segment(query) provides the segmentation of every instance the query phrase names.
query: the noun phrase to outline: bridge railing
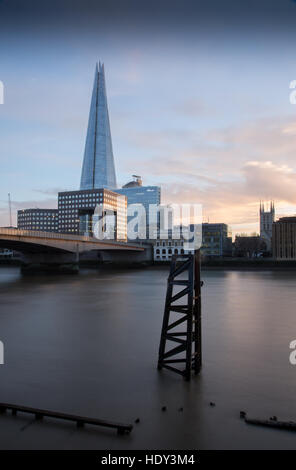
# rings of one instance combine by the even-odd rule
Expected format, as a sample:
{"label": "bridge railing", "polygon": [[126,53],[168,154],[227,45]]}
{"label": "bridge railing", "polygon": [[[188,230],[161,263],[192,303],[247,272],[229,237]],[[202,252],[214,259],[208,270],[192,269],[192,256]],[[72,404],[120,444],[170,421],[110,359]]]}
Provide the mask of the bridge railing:
{"label": "bridge railing", "polygon": [[0,236],[2,235],[22,237],[27,237],[40,238],[53,239],[74,241],[81,242],[87,242],[104,244],[108,244],[112,243],[117,245],[130,246],[137,246],[137,244],[133,245],[132,243],[124,242],[126,241],[108,240],[109,239],[101,240],[97,239],[97,238],[80,235],[70,234],[66,234],[55,232],[51,232],[27,230],[20,229],[6,228],[0,227]]}
{"label": "bridge railing", "polygon": [[54,232],[50,232],[33,230],[14,229],[6,228],[0,228],[0,235],[11,235],[25,237],[51,238],[56,239],[66,239],[70,240],[89,241],[96,241],[98,240],[87,236],[66,234]]}

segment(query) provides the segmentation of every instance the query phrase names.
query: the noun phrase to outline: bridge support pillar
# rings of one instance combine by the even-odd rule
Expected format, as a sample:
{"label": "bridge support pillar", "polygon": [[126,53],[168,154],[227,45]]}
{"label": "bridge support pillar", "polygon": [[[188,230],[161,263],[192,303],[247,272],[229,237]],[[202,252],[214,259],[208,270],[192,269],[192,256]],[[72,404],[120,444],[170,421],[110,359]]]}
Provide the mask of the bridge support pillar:
{"label": "bridge support pillar", "polygon": [[43,252],[39,253],[26,253],[21,256],[21,272],[24,274],[33,274],[48,273],[59,274],[57,273],[66,274],[76,274],[79,270],[79,266],[77,257],[76,253],[60,253]]}

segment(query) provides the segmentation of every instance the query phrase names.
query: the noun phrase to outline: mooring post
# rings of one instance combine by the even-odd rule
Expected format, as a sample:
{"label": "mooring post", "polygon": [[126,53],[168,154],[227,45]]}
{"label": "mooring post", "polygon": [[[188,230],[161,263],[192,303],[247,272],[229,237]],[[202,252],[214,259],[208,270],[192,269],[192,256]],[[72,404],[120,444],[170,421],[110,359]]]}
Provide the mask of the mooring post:
{"label": "mooring post", "polygon": [[[196,250],[194,254],[174,255],[172,259],[168,281],[164,314],[160,341],[158,363],[158,370],[165,368],[180,374],[187,380],[190,380],[192,371],[196,374],[201,370],[202,357],[201,354],[201,290],[200,267],[200,250]],[[174,293],[174,288],[180,288],[179,292]],[[177,343],[176,346],[170,347],[172,342]],[[177,301],[184,300],[181,304]],[[180,278],[181,273],[184,277]]]}
{"label": "mooring post", "polygon": [[196,249],[194,256],[194,272],[195,286],[194,284],[195,292],[194,312],[195,330],[195,354],[194,369],[196,375],[200,372],[202,365],[202,341],[201,326],[201,288],[202,284],[201,279],[201,258],[200,249]]}

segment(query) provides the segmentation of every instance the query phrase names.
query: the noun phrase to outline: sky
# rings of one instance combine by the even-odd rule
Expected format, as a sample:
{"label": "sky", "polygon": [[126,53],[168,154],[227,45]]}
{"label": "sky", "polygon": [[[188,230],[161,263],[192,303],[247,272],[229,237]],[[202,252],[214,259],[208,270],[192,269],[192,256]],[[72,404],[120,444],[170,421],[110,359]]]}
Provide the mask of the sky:
{"label": "sky", "polygon": [[258,232],[259,201],[275,200],[276,216],[296,214],[296,106],[290,103],[290,82],[296,79],[295,39],[296,2],[291,0],[208,1],[190,0],[177,1],[61,0],[42,1],[28,0],[0,0],[0,79],[4,85],[4,103],[0,105],[0,225],[9,225],[7,194],[11,193],[14,225],[18,209],[33,207],[57,207],[57,191],[79,189],[80,178],[95,65],[100,59],[105,65],[107,93],[117,179],[120,186],[130,180],[132,174],[142,175],[144,184],[161,185],[163,203],[202,203],[204,221],[227,223],[234,234]]}

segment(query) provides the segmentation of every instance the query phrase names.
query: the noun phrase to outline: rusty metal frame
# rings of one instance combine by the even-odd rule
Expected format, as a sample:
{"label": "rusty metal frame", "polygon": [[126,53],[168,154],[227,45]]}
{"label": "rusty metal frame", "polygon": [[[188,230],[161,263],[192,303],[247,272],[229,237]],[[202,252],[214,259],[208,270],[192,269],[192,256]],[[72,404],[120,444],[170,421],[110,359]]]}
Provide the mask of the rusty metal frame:
{"label": "rusty metal frame", "polygon": [[[200,250],[196,250],[194,254],[178,255],[174,255],[171,262],[169,275],[167,283],[167,290],[159,350],[158,369],[166,368],[183,376],[186,380],[190,380],[192,370],[196,374],[200,373],[202,362],[201,333],[201,292],[200,265]],[[180,318],[170,323],[171,311],[180,314]],[[186,304],[175,304],[175,302],[187,296],[187,300]],[[168,350],[167,341],[175,342],[177,345]],[[174,291],[174,286],[181,286],[184,288],[175,294]],[[176,279],[179,275],[184,273],[187,275],[186,279]],[[181,325],[185,327],[180,331],[176,331],[175,328]],[[179,368],[184,364],[185,368]]]}

